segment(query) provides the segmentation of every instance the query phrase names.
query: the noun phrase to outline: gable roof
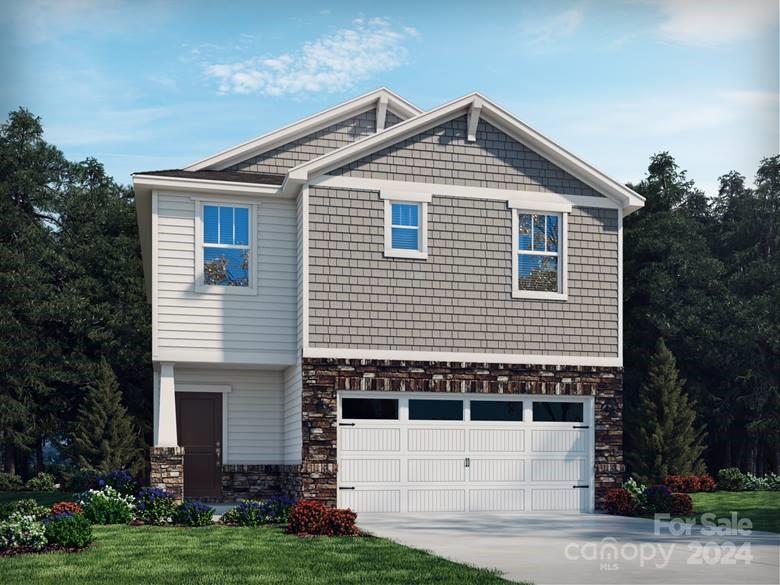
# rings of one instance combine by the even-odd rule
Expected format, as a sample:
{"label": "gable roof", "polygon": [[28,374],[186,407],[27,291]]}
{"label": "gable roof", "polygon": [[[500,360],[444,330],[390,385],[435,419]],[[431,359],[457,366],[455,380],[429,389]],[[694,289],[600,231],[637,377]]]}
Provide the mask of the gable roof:
{"label": "gable roof", "polygon": [[419,114],[423,111],[386,88],[380,88],[298,121],[294,123],[220,152],[184,167],[185,171],[222,170],[233,164],[258,155],[368,110],[375,108],[382,111],[390,111],[404,121]]}
{"label": "gable roof", "polygon": [[164,177],[201,180],[214,181],[220,181],[269,185],[280,185],[283,183],[285,176],[280,174],[261,173],[241,171],[214,171],[210,170],[192,171],[176,169],[168,169],[166,170],[146,171],[133,173],[133,177],[147,176],[148,177]]}
{"label": "gable roof", "polygon": [[473,140],[476,124],[481,117],[514,139],[534,151],[592,188],[620,205],[626,215],[644,206],[644,198],[632,190],[591,165],[546,137],[479,93],[474,92],[439,107],[406,120],[382,132],[366,137],[297,166],[288,172],[285,186],[304,183],[372,153],[387,147],[453,119],[468,114],[469,118],[469,140]]}

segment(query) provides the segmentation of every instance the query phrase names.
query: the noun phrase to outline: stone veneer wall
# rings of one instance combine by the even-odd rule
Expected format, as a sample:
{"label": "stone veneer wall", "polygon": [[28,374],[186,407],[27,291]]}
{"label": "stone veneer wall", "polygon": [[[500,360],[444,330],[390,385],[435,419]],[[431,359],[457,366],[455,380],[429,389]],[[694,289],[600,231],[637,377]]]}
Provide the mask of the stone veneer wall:
{"label": "stone veneer wall", "polygon": [[174,494],[177,501],[183,501],[184,497],[184,471],[183,467],[184,455],[184,448],[180,447],[152,447],[150,450],[150,486],[160,488],[166,490]]}
{"label": "stone veneer wall", "polygon": [[300,472],[301,493],[304,498],[321,500],[331,505],[336,504],[337,408],[336,392],[341,390],[473,393],[595,396],[595,472],[596,506],[601,507],[605,493],[609,488],[619,486],[623,479],[624,469],[622,447],[622,367],[546,366],[471,363],[413,362],[370,360],[347,360],[303,358],[303,461]]}
{"label": "stone veneer wall", "polygon": [[299,498],[298,479],[300,473],[298,465],[262,464],[244,464],[242,465],[223,465],[222,472],[222,500],[228,501],[242,499],[263,499],[282,494]]}

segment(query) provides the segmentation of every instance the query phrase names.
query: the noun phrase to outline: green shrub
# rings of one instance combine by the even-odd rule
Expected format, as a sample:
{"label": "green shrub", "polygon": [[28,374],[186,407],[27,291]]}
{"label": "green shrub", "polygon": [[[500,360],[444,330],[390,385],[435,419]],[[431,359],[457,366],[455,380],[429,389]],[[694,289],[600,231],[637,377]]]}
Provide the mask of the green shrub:
{"label": "green shrub", "polygon": [[109,485],[100,490],[90,490],[82,494],[79,501],[84,511],[85,517],[94,524],[125,524],[133,519],[135,504],[135,497],[121,494],[114,488]]}
{"label": "green shrub", "polygon": [[0,472],[0,492],[16,491],[21,488],[23,483],[21,477],[15,474]]}
{"label": "green shrub", "polygon": [[0,550],[19,548],[28,548],[34,550],[38,550],[44,547],[47,542],[45,534],[45,528],[43,524],[32,516],[15,513],[0,523]]}
{"label": "green shrub", "polygon": [[148,524],[154,524],[158,525],[166,523],[170,520],[176,510],[176,503],[173,494],[159,488],[145,487],[140,490],[137,496],[136,511],[137,518]]}
{"label": "green shrub", "polygon": [[742,491],[745,489],[746,477],[737,467],[721,469],[718,473],[718,479],[717,486],[720,491]]}
{"label": "green shrub", "polygon": [[767,484],[767,489],[773,491],[780,491],[780,475],[772,473],[768,473],[765,477]]}
{"label": "green shrub", "polygon": [[44,522],[46,538],[49,544],[56,545],[67,548],[83,548],[89,545],[94,539],[90,522],[82,514],[72,514],[65,512],[47,518]]}
{"label": "green shrub", "polygon": [[175,523],[193,527],[208,526],[213,523],[214,508],[208,506],[200,502],[193,501],[182,503],[176,510],[174,516]]}
{"label": "green shrub", "polygon": [[25,486],[27,490],[34,491],[56,491],[56,481],[54,476],[48,473],[40,472],[26,482]]}
{"label": "green shrub", "polygon": [[49,515],[49,508],[39,505],[36,500],[29,498],[25,499],[19,500],[10,504],[7,509],[8,511],[7,518],[14,515],[27,516],[31,517],[37,520],[41,520]]}

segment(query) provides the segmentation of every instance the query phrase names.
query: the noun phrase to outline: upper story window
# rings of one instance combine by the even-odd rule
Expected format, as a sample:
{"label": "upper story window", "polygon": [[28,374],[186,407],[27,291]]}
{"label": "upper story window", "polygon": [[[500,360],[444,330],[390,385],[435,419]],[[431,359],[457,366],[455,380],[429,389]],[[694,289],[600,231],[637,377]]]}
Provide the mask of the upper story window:
{"label": "upper story window", "polygon": [[520,298],[558,300],[566,300],[565,232],[566,214],[548,213],[536,213],[516,210],[513,219],[513,297]]}
{"label": "upper story window", "polygon": [[252,262],[252,210],[250,206],[201,202],[200,209],[200,224],[198,248],[198,289],[202,292],[213,292],[251,290],[254,277]]}
{"label": "upper story window", "polygon": [[427,207],[430,197],[421,196],[415,196],[414,200],[394,199],[387,198],[383,195],[385,202],[385,256],[415,259],[427,259]]}

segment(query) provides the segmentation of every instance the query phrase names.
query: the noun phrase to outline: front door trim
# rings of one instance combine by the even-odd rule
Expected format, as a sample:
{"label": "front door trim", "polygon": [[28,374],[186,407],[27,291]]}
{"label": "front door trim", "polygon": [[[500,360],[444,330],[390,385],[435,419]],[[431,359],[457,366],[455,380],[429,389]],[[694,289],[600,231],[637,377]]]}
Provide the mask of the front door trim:
{"label": "front door trim", "polygon": [[[225,431],[225,414],[226,410],[224,400],[226,393],[208,392],[202,391],[188,392],[177,388],[176,397],[176,412],[178,435],[180,446],[184,447],[184,497],[213,497],[220,498],[222,493],[222,469],[224,462],[223,454]],[[213,402],[220,411],[219,416],[213,419],[220,427],[218,435],[220,442],[215,466],[217,470],[213,485],[214,493],[192,496],[187,494],[187,468],[188,446],[182,444],[184,434],[182,426],[182,420],[185,414],[181,402],[188,394],[191,399],[197,397],[205,399],[212,398]],[[209,492],[212,487],[208,487]]]}

